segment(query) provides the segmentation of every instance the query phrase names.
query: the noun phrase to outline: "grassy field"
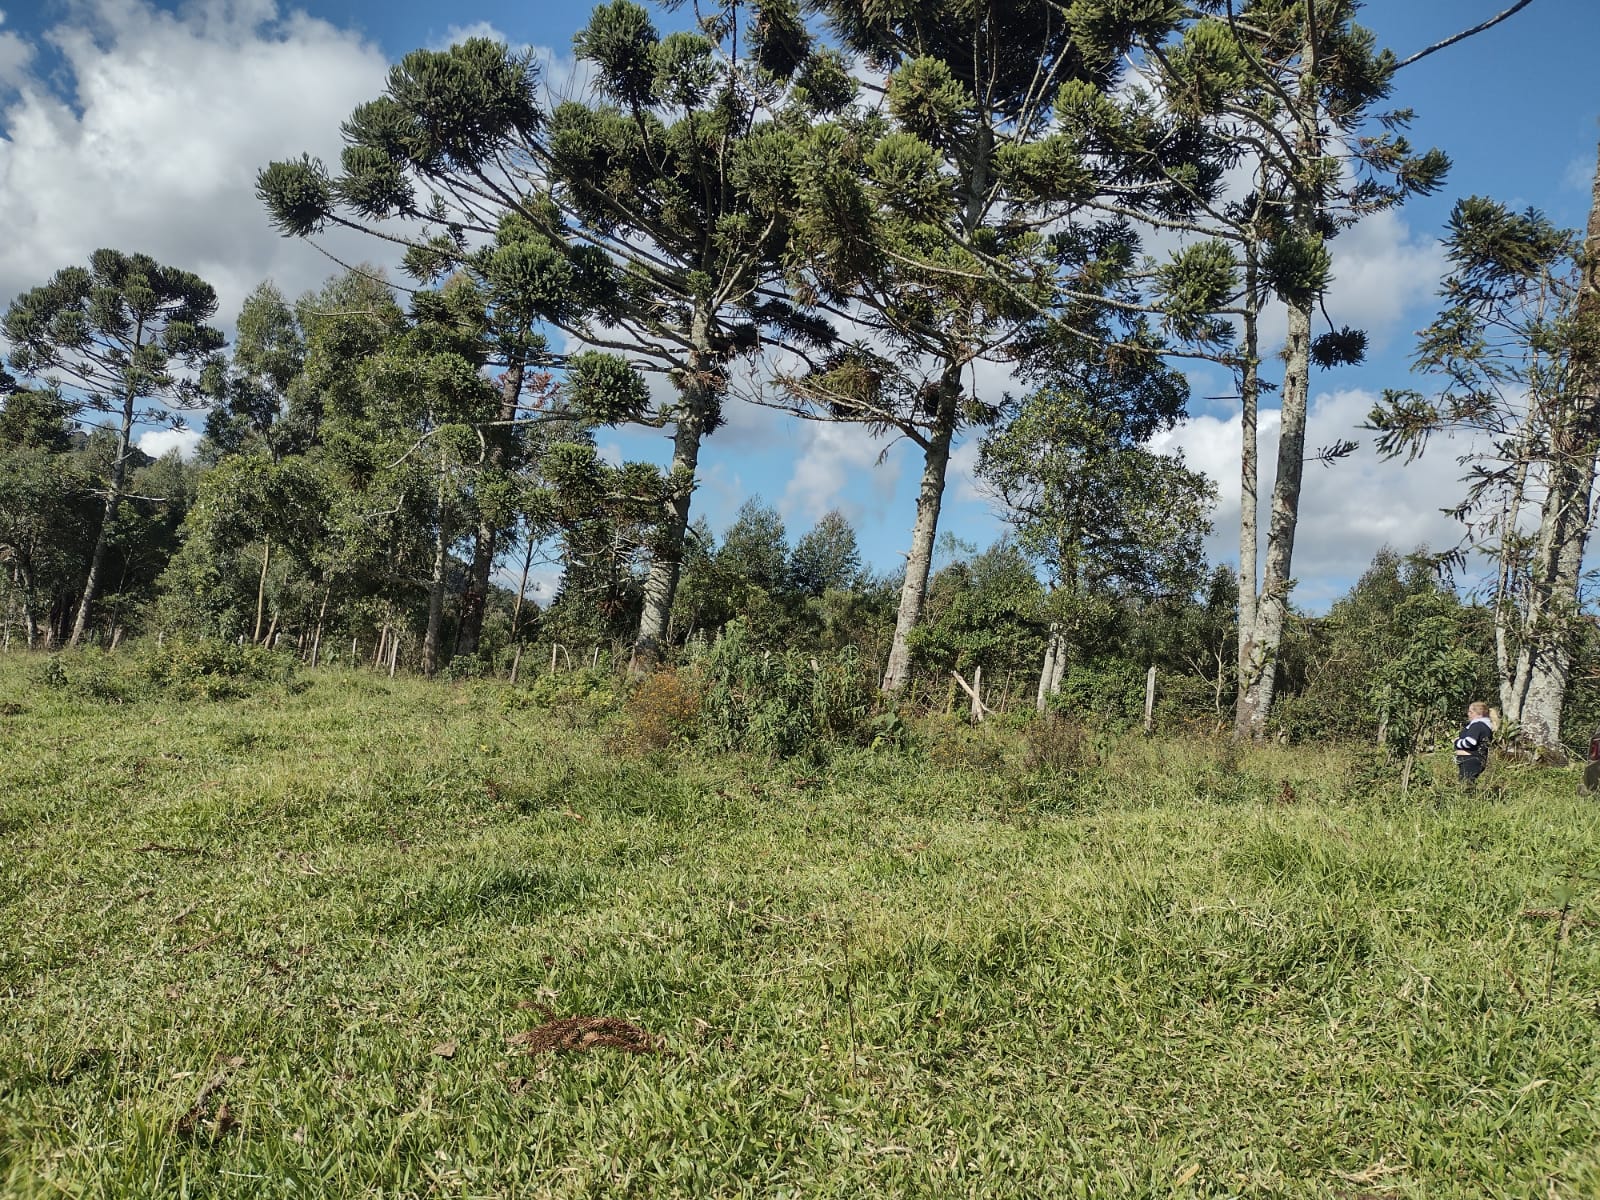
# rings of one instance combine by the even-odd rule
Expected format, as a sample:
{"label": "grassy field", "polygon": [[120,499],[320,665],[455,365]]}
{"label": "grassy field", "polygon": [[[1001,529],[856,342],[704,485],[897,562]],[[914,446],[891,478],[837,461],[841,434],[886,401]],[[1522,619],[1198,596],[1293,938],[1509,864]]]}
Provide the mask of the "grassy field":
{"label": "grassy field", "polygon": [[[1591,1197],[1600,1191],[1600,929],[1591,928],[1600,825],[1566,773],[1505,770],[1470,798],[1441,782],[1449,762],[1430,762],[1408,800],[1354,755],[1288,748],[1237,753],[1202,741],[1102,742],[1100,767],[1030,772],[1015,746],[926,735],[918,751],[841,751],[826,768],[694,754],[627,755],[578,712],[532,707],[496,684],[451,686],[328,672],[233,700],[99,699],[41,683],[41,660],[0,657],[0,1195],[32,1196],[1054,1196]],[[643,1053],[595,1045],[532,1053],[526,1035],[555,1017],[630,1021]]]}

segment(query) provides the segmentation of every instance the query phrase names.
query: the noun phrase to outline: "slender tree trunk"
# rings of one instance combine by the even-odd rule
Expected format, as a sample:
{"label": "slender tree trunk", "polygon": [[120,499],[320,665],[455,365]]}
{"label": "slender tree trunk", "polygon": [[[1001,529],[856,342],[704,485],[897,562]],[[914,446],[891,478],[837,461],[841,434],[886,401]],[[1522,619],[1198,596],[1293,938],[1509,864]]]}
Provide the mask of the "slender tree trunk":
{"label": "slender tree trunk", "polygon": [[261,569],[259,574],[257,604],[252,642],[259,645],[262,635],[262,629],[265,611],[266,589],[271,547],[269,538],[263,540],[263,555]]}
{"label": "slender tree trunk", "polygon": [[[473,557],[466,588],[463,592],[455,653],[459,656],[470,656],[477,653],[485,613],[489,582],[495,556],[498,531],[494,523],[483,515],[480,504],[480,514],[475,528]],[[503,377],[498,422],[486,438],[488,449],[485,467],[487,473],[494,474],[504,469],[511,440],[512,421],[516,419],[525,377],[525,365],[519,360],[509,365]]]}
{"label": "slender tree trunk", "polygon": [[1521,720],[1525,740],[1562,759],[1561,720],[1578,618],[1583,556],[1594,521],[1593,494],[1600,443],[1600,163],[1597,159],[1585,241],[1583,271],[1574,314],[1575,338],[1562,428],[1553,431],[1551,483],[1542,514],[1537,566],[1544,571],[1534,576],[1533,589],[1544,600],[1542,625],[1528,632],[1537,649],[1529,676]]}
{"label": "slender tree trunk", "polygon": [[1517,459],[1514,481],[1501,516],[1494,612],[1494,631],[1497,673],[1502,711],[1507,722],[1520,723],[1525,686],[1526,642],[1522,637],[1524,610],[1513,588],[1514,579],[1520,575],[1518,559],[1520,553],[1518,527],[1522,504],[1526,498],[1530,466],[1528,443],[1532,418],[1530,413],[1519,433]]}
{"label": "slender tree trunk", "polygon": [[1239,737],[1251,736],[1250,690],[1258,681],[1256,637],[1258,612],[1259,342],[1256,271],[1253,258],[1247,261],[1247,283],[1241,379],[1241,484],[1239,542],[1237,657],[1236,661],[1238,681],[1234,733]]}
{"label": "slender tree trunk", "polygon": [[671,610],[678,583],[701,444],[713,412],[716,396],[709,381],[710,333],[709,313],[698,311],[690,331],[696,348],[688,374],[681,380],[672,463],[673,490],[666,509],[662,531],[646,577],[639,630],[631,655],[630,672],[637,674],[650,670],[659,662],[666,642]]}
{"label": "slender tree trunk", "polygon": [[960,394],[958,375],[954,369],[947,371],[941,385],[935,428],[924,448],[924,468],[919,489],[916,514],[891,648],[880,690],[891,694],[903,691],[911,677],[910,633],[920,622],[928,585]]}
{"label": "slender tree trunk", "polygon": [[531,569],[531,563],[537,542],[535,534],[530,530],[526,546],[517,595],[514,604],[510,629],[510,639],[516,642],[520,628],[520,619],[525,599],[528,579]]}
{"label": "slender tree trunk", "polygon": [[1242,735],[1257,738],[1263,736],[1275,689],[1277,659],[1286,622],[1292,577],[1292,560],[1302,480],[1309,388],[1311,305],[1310,300],[1287,304],[1288,328],[1282,396],[1280,444],[1273,492],[1265,570],[1252,633],[1247,677],[1242,682],[1235,729]]}
{"label": "slender tree trunk", "polygon": [[313,639],[310,664],[313,669],[319,665],[320,648],[323,632],[326,612],[331,592],[331,585],[325,586],[324,595],[319,609],[315,631]]}
{"label": "slender tree trunk", "polygon": [[451,538],[449,507],[441,502],[437,525],[427,624],[421,659],[421,669],[424,675],[433,676],[441,665],[441,642],[448,561],[448,550]]}
{"label": "slender tree trunk", "polygon": [[111,476],[104,501],[101,519],[84,588],[68,643],[69,647],[76,647],[88,631],[93,606],[99,594],[107,549],[124,493],[128,459],[131,455],[131,437],[136,396],[131,384],[124,394],[117,449],[113,460]]}
{"label": "slender tree trunk", "polygon": [[1059,625],[1052,623],[1048,637],[1036,694],[1036,711],[1042,714],[1047,710],[1048,700],[1056,660],[1060,647]]}

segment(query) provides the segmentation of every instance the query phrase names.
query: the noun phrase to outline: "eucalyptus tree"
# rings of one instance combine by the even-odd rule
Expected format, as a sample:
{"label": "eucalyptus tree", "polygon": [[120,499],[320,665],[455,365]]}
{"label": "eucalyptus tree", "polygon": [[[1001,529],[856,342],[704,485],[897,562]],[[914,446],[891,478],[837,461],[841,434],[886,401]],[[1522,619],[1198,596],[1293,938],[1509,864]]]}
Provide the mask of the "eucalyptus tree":
{"label": "eucalyptus tree", "polygon": [[[1152,300],[1167,313],[1167,329],[1236,369],[1243,408],[1239,677],[1235,730],[1242,736],[1260,736],[1273,696],[1278,652],[1288,611],[1303,469],[1311,367],[1360,361],[1365,335],[1343,326],[1313,338],[1313,319],[1331,284],[1330,240],[1357,220],[1439,187],[1449,162],[1440,151],[1415,149],[1404,135],[1409,110],[1384,111],[1399,63],[1356,18],[1360,0],[1231,0],[1189,7],[1179,28],[1134,40],[1142,81],[1116,104],[1106,101],[1075,106],[1067,114],[1076,128],[1114,162],[1152,162],[1158,148],[1137,132],[1153,110],[1196,125],[1226,163],[1236,187],[1212,192],[1192,185],[1185,172],[1154,166],[1137,170],[1134,186],[1103,202],[1113,215],[1154,222],[1179,235],[1181,249],[1152,273]],[[1256,425],[1260,394],[1271,385],[1260,377],[1259,320],[1273,301],[1282,306],[1287,328],[1280,391],[1281,426],[1263,574],[1257,582]],[[1189,202],[1166,212],[1149,206],[1129,211],[1144,180],[1187,195]],[[1239,321],[1244,340],[1236,342],[1231,319]]]}
{"label": "eucalyptus tree", "polygon": [[[994,420],[997,400],[978,395],[979,367],[1001,373],[1027,355],[1041,319],[1071,329],[1104,298],[1131,255],[1129,230],[1113,223],[1070,228],[1066,223],[1106,183],[1075,133],[1063,129],[1055,108],[1101,94],[1117,84],[1122,46],[1139,31],[1156,38],[1170,26],[1169,6],[1103,5],[1085,20],[1084,5],[1018,0],[976,6],[957,0],[881,7],[826,0],[818,5],[840,41],[885,82],[869,84],[882,103],[853,110],[814,128],[801,164],[794,241],[796,287],[839,311],[858,336],[853,344],[819,355],[783,381],[800,412],[825,420],[853,420],[907,439],[922,452],[921,479],[892,647],[881,684],[886,692],[903,689],[911,673],[911,632],[921,620],[951,452],[962,428]],[[1181,135],[1168,141],[1164,153],[1185,159],[1192,148]],[[1129,342],[1148,341],[1136,327]]]}
{"label": "eucalyptus tree", "polygon": [[0,327],[12,347],[11,367],[23,376],[60,390],[78,420],[91,411],[110,415],[116,444],[100,487],[102,502],[98,530],[68,643],[78,645],[88,630],[92,609],[101,590],[108,547],[115,538],[118,515],[125,497],[136,422],[174,422],[175,411],[204,404],[197,376],[204,363],[225,344],[222,333],[208,324],[218,305],[212,287],[192,273],[163,265],[148,256],[101,249],[92,253],[88,267],[63,267],[48,283],[25,292],[10,304]]}
{"label": "eucalyptus tree", "polygon": [[1470,463],[1467,492],[1453,510],[1469,540],[1488,553],[1494,565],[1493,594],[1496,660],[1501,708],[1531,745],[1562,756],[1561,717],[1575,649],[1583,633],[1580,599],[1584,553],[1597,516],[1593,496],[1600,445],[1600,284],[1594,275],[1600,259],[1600,177],[1598,172],[1586,238],[1556,227],[1538,211],[1516,212],[1499,203],[1474,196],[1454,206],[1445,245],[1451,269],[1442,286],[1443,309],[1421,336],[1415,369],[1440,380],[1442,390],[1430,396],[1411,389],[1388,391],[1371,416],[1382,453],[1416,458],[1435,434],[1454,431],[1470,438],[1465,460]]}
{"label": "eucalyptus tree", "polygon": [[852,86],[835,56],[814,47],[793,0],[743,6],[731,0],[701,12],[695,30],[661,34],[643,8],[627,0],[598,7],[574,41],[575,53],[593,67],[598,101],[565,100],[548,111],[538,103],[539,69],[530,57],[484,39],[409,55],[392,71],[385,96],[359,107],[343,127],[347,143],[336,178],[314,159],[274,163],[259,176],[260,193],[283,232],[306,237],[333,223],[381,232],[414,248],[410,265],[426,277],[468,262],[501,235],[508,216],[527,223],[518,239],[537,254],[529,262],[559,286],[538,315],[578,344],[622,352],[667,378],[672,388],[648,419],[673,431],[672,484],[645,589],[635,656],[641,663],[657,656],[666,633],[702,440],[719,425],[730,364],[769,337],[825,339],[827,327],[798,313],[773,286],[788,230],[780,200],[789,186],[792,148],[809,117],[849,101]]}
{"label": "eucalyptus tree", "polygon": [[206,420],[207,455],[218,455],[257,452],[276,462],[293,446],[292,426],[283,419],[289,414],[290,392],[302,378],[305,356],[304,336],[291,306],[276,286],[269,281],[258,285],[243,303],[236,324],[236,333],[228,363],[216,360],[203,382],[213,401]]}

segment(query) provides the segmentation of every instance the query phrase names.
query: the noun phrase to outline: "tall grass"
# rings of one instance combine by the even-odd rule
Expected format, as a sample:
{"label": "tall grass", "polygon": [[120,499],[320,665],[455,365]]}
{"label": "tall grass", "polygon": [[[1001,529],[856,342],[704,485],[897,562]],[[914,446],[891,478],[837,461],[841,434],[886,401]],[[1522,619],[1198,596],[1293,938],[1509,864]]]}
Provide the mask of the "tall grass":
{"label": "tall grass", "polygon": [[[1426,765],[1409,798],[1355,754],[1094,737],[1059,746],[1032,735],[924,724],[876,751],[848,747],[804,764],[659,746],[636,756],[613,733],[627,715],[590,693],[553,699],[477,681],[449,686],[326,671],[210,700],[204,688],[101,695],[41,683],[31,659],[0,658],[0,1187],[3,1196],[1247,1196],[1580,1197],[1600,1194],[1600,936],[1583,873],[1599,865],[1600,826],[1565,774],[1507,769],[1476,795],[1455,793],[1444,761]],[[518,1036],[552,1017],[616,1017],[664,1040],[664,1053],[528,1053]]]}

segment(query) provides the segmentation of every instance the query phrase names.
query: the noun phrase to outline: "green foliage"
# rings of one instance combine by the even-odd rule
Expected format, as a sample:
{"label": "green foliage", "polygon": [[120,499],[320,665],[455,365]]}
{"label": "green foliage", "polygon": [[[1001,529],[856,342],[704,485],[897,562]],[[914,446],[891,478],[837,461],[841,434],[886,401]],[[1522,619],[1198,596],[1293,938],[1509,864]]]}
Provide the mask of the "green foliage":
{"label": "green foliage", "polygon": [[1234,300],[1241,288],[1239,266],[1233,246],[1219,239],[1207,239],[1184,247],[1157,268],[1153,293],[1155,302],[1176,336],[1187,341],[1204,340],[1218,335],[1204,323]]}
{"label": "green foliage", "polygon": [[609,672],[586,669],[558,671],[541,675],[530,684],[507,695],[505,704],[512,709],[529,709],[550,713],[570,729],[593,728],[620,706],[621,698],[614,678]]}
{"label": "green foliage", "polygon": [[1016,547],[1002,541],[969,561],[955,562],[937,574],[931,584],[924,622],[912,635],[911,643],[919,659],[942,675],[953,668],[970,675],[974,666],[983,666],[992,684],[998,671],[1023,667],[1033,660],[1043,629],[1043,590],[1029,562]]}
{"label": "green foliage", "polygon": [[149,642],[134,652],[114,654],[95,650],[67,651],[51,655],[37,668],[36,677],[41,684],[102,701],[125,703],[154,699],[189,700],[230,700],[294,684],[296,667],[293,657],[256,646],[240,645],[215,638],[171,642],[158,646]]}
{"label": "green foliage", "polygon": [[790,557],[788,572],[796,590],[809,597],[820,598],[830,590],[851,591],[863,583],[863,566],[854,528],[838,509],[823,515],[814,527],[798,540]]}
{"label": "green foliage", "polygon": [[744,750],[776,758],[823,757],[833,745],[848,745],[861,737],[872,708],[873,689],[854,653],[847,649],[831,657],[809,657],[792,649],[776,653],[757,648],[744,621],[735,619],[712,646],[694,661],[703,683],[700,723],[701,735],[708,747],[721,751]]}
{"label": "green foliage", "polygon": [[1171,428],[1181,417],[1188,390],[1182,380],[1152,357],[1139,356],[1128,362],[1091,352],[1075,363],[1061,362],[1045,385],[1010,407],[1009,420],[987,435],[980,446],[978,473],[1004,503],[1021,548],[1041,565],[1053,584],[1073,594],[1116,592],[1131,595],[1187,594],[1198,584],[1203,560],[1202,545],[1216,491],[1205,477],[1186,468],[1181,455],[1154,454],[1145,444],[1159,431]]}
{"label": "green foliage", "polygon": [[297,665],[292,657],[261,646],[241,645],[216,639],[168,642],[160,648],[147,646],[137,668],[143,679],[166,694],[181,699],[222,700],[247,695],[265,685],[286,685],[294,680]]}
{"label": "green foliage", "polygon": [[1388,745],[1398,757],[1414,756],[1426,736],[1445,732],[1470,700],[1482,698],[1474,692],[1482,683],[1482,659],[1466,637],[1461,606],[1436,592],[1424,591],[1406,598],[1395,609],[1396,622],[1406,631],[1403,645],[1376,670],[1371,687],[1371,704],[1388,713]]}
{"label": "green foliage", "polygon": [[1097,718],[1113,729],[1130,729],[1142,720],[1147,674],[1135,663],[1108,657],[1087,661],[1070,663],[1062,679],[1060,693],[1049,698],[1051,709],[1069,720],[1082,720],[1087,717]]}

